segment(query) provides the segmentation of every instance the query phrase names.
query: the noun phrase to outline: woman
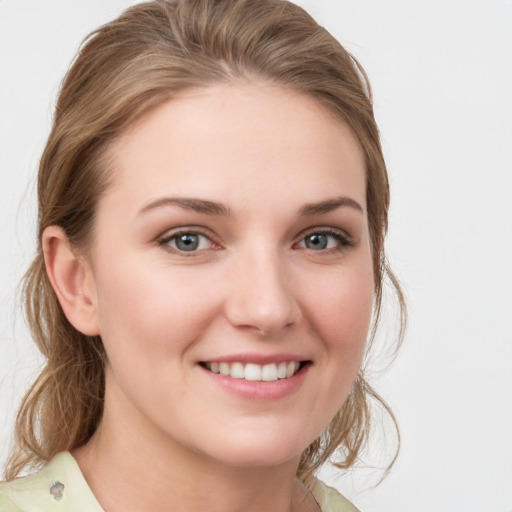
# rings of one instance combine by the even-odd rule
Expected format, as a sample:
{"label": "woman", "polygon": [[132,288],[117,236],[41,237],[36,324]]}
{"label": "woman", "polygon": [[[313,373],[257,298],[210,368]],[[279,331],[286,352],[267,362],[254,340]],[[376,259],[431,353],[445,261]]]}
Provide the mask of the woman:
{"label": "woman", "polygon": [[[187,0],[147,2],[134,7],[89,36],[65,79],[57,102],[54,125],[39,166],[40,249],[24,281],[27,311],[36,341],[48,363],[23,401],[17,420],[17,445],[7,465],[8,482],[0,486],[0,510],[117,510],[321,511],[356,510],[346,499],[314,478],[313,473],[337,450],[340,469],[353,466],[367,438],[370,421],[368,399],[378,397],[365,380],[362,363],[379,317],[383,280],[388,273],[383,246],[389,198],[387,177],[366,78],[356,61],[299,7],[279,0]],[[13,480],[24,467],[45,467],[30,477]]]}

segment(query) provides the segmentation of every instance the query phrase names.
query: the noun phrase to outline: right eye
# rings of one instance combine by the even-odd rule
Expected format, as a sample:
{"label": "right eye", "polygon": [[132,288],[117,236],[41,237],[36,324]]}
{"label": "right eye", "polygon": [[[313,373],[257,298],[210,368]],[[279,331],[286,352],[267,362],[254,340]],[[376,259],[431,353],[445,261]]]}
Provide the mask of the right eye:
{"label": "right eye", "polygon": [[174,252],[187,253],[193,253],[211,248],[215,244],[206,235],[191,231],[179,231],[181,232],[168,234],[168,235],[158,241],[160,246],[165,246]]}

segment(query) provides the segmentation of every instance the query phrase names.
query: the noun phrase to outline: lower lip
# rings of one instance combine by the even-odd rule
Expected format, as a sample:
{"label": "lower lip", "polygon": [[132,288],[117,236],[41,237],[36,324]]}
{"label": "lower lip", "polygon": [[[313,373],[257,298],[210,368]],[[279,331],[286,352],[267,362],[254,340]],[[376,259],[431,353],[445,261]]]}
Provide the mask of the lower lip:
{"label": "lower lip", "polygon": [[311,365],[307,364],[291,377],[274,381],[248,381],[244,379],[238,379],[214,373],[201,366],[197,366],[212,381],[223,389],[235,395],[249,400],[266,401],[278,400],[293,394],[297,392],[303,383]]}

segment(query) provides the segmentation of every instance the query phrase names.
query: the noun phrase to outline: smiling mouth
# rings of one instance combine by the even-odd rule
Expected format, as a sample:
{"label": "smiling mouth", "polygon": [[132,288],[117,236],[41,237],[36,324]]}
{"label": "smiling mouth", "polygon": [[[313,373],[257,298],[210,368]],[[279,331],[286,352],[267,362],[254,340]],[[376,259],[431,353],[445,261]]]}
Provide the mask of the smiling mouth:
{"label": "smiling mouth", "polygon": [[288,362],[273,363],[262,365],[254,363],[228,362],[204,362],[200,363],[202,367],[213,373],[237,379],[243,379],[247,381],[263,381],[268,382],[291,378],[311,362],[309,361],[290,361]]}

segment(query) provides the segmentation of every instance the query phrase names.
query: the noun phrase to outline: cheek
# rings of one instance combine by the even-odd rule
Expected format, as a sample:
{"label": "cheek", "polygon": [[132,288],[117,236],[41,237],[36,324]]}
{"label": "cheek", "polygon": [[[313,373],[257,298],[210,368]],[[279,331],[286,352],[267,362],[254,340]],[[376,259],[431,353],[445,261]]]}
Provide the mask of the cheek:
{"label": "cheek", "polygon": [[117,340],[126,348],[129,340],[132,350],[143,350],[145,354],[153,352],[161,353],[178,350],[181,344],[190,343],[199,336],[215,313],[217,305],[214,298],[205,293],[202,287],[195,286],[201,281],[201,276],[192,277],[190,272],[176,272],[164,267],[157,270],[147,263],[123,265],[121,261],[116,269],[99,278],[102,284],[99,294],[100,331],[105,343]]}
{"label": "cheek", "polygon": [[330,350],[348,355],[353,352],[354,357],[361,358],[367,337],[372,312],[374,288],[373,278],[371,272],[352,272],[348,271],[337,278],[331,280],[328,286],[324,287],[325,292],[319,293],[312,297],[312,306],[315,311],[315,324],[325,342],[329,345]]}
{"label": "cheek", "polygon": [[322,345],[321,354],[318,360],[313,405],[310,411],[311,430],[316,435],[326,428],[347,399],[360,367],[365,348],[372,313],[374,285],[372,273],[364,270],[359,271],[352,268],[343,269],[326,278],[315,287],[315,293],[310,294],[308,304],[309,316],[314,333]]}

